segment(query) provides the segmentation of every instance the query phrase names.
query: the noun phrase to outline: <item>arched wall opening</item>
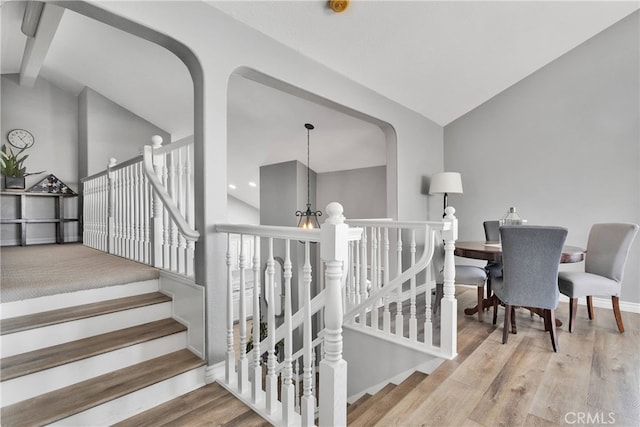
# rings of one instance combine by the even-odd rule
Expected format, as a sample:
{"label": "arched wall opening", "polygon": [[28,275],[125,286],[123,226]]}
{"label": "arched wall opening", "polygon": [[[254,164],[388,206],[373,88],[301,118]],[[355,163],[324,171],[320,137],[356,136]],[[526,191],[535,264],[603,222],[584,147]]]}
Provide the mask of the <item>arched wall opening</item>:
{"label": "arched wall opening", "polygon": [[[272,160],[266,164],[298,159],[306,169],[305,149],[306,135],[303,125],[305,121],[313,122],[317,115],[324,116],[324,126],[352,126],[359,129],[360,135],[353,135],[350,141],[349,136],[333,135],[345,141],[328,147],[329,136],[318,142],[317,137],[318,128],[311,131],[311,144],[310,168],[317,172],[353,170],[370,166],[383,166],[384,179],[382,191],[378,192],[378,196],[384,199],[381,203],[383,207],[368,215],[361,210],[354,216],[345,211],[345,215],[352,218],[381,217],[397,218],[397,193],[396,189],[397,177],[396,163],[397,153],[397,140],[395,131],[389,123],[303,89],[249,67],[237,67],[229,77],[229,87],[238,87],[237,80],[242,79],[257,83],[247,85],[260,92],[260,96],[272,96],[278,102],[296,104],[283,109],[298,117],[299,110],[304,110],[293,123],[289,117],[281,117],[288,127],[283,133],[292,131],[294,135],[287,134],[291,141],[285,141],[289,148],[282,146],[283,140],[272,146],[287,152],[261,156]],[[240,135],[236,138],[232,131],[240,125],[234,117],[234,92],[229,88],[228,97],[228,166],[237,165],[240,147],[230,147],[234,143],[244,146],[250,144],[271,144],[270,138],[279,138],[280,136],[264,135],[251,135],[257,141],[244,141]],[[338,201],[345,204],[349,201],[330,199],[336,196],[329,191],[328,200],[320,195],[318,205],[314,208],[322,210],[329,201]],[[246,202],[259,209],[259,205],[254,194],[248,194]],[[229,182],[234,184],[244,178],[228,171]],[[261,113],[259,108],[247,114],[248,120]],[[244,189],[233,188],[230,192],[231,196],[235,191],[241,199]],[[357,140],[363,137],[368,140],[368,145]],[[287,223],[285,218],[284,223],[271,225],[296,225]],[[264,108],[278,108],[273,103]],[[280,123],[272,123],[273,128],[279,127]],[[272,126],[268,121],[260,126]],[[252,165],[256,171],[261,165]],[[245,175],[250,173],[246,169],[242,171]],[[369,147],[373,154],[365,152]],[[253,123],[243,123],[250,127]],[[248,185],[245,181],[239,185]],[[291,145],[299,144],[292,149]],[[251,96],[243,93],[245,97]]]}

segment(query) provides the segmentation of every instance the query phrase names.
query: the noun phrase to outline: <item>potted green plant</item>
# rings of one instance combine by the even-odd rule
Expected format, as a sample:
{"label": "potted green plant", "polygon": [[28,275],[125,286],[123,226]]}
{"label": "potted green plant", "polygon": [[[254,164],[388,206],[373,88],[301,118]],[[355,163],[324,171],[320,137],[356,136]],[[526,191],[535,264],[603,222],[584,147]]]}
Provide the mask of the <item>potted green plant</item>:
{"label": "potted green plant", "polygon": [[3,144],[0,150],[0,172],[5,178],[5,189],[25,189],[25,177],[31,175],[43,172],[29,173],[26,172],[26,166],[22,165],[29,155],[21,155],[28,147],[23,147],[15,152],[5,144]]}

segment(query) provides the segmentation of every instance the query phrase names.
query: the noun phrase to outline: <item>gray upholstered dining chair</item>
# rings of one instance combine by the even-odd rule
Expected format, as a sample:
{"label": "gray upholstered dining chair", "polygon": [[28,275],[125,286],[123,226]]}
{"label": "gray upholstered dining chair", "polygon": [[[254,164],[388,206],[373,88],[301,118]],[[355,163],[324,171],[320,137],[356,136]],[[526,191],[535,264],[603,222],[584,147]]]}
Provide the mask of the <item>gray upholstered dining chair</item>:
{"label": "gray upholstered dining chair", "polygon": [[619,332],[625,332],[619,307],[619,296],[626,262],[631,245],[638,231],[639,226],[635,224],[621,223],[593,224],[588,239],[584,272],[560,272],[558,279],[560,292],[570,298],[569,332],[573,332],[575,327],[578,298],[586,296],[589,319],[593,319],[593,309],[592,296],[611,296],[614,314]]}
{"label": "gray upholstered dining chair", "polygon": [[559,227],[517,225],[500,227],[502,247],[503,277],[493,279],[494,304],[493,323],[496,324],[498,303],[500,300],[505,306],[503,345],[508,339],[508,326],[510,321],[515,334],[515,307],[538,308],[544,310],[543,314],[545,326],[545,330],[550,332],[551,340],[554,351],[559,349],[556,330],[555,313],[559,298],[558,283],[558,271],[563,247],[567,234],[567,229]]}
{"label": "gray upholstered dining chair", "polygon": [[[483,305],[485,284],[487,280],[487,273],[485,269],[481,267],[470,265],[459,265],[455,264],[455,284],[469,285],[473,285],[477,286],[478,315],[478,321],[483,322],[483,311],[481,308]],[[445,251],[442,239],[437,232],[434,246],[433,265],[435,275],[436,289],[435,302],[433,308],[433,313],[435,314],[440,305],[443,294],[443,287],[444,279],[443,275]]]}

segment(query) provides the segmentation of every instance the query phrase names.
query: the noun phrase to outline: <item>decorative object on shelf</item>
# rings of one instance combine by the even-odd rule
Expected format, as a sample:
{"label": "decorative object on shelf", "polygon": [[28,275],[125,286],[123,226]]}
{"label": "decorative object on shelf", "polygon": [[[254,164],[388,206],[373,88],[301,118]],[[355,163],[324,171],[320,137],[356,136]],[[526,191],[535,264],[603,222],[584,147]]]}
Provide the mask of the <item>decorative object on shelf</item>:
{"label": "decorative object on shelf", "polygon": [[444,205],[443,209],[446,209],[448,205],[448,194],[453,193],[463,194],[463,190],[461,178],[461,174],[456,172],[441,172],[439,173],[435,173],[431,178],[429,194],[444,194]]}
{"label": "decorative object on shelf", "polygon": [[76,193],[68,186],[51,173],[49,175],[31,187],[27,192],[36,193],[41,193],[64,194],[75,195]]}
{"label": "decorative object on shelf", "polygon": [[343,12],[348,8],[350,1],[351,0],[329,0],[328,4],[329,4],[330,9],[337,13],[339,13]]}
{"label": "decorative object on shelf", "polygon": [[310,130],[314,129],[313,124],[306,123],[305,127],[307,130],[307,202],[305,211],[298,210],[295,214],[299,217],[298,227],[305,229],[311,229],[320,227],[317,217],[322,215],[322,211],[312,211],[310,201],[310,166],[309,155],[310,151],[309,136]]}
{"label": "decorative object on shelf", "polygon": [[524,224],[528,221],[522,218],[517,212],[515,207],[510,207],[507,213],[503,217],[500,221],[500,226],[507,225],[520,225]]}
{"label": "decorative object on shelf", "polygon": [[0,150],[0,172],[5,178],[5,189],[10,190],[25,190],[25,177],[31,175],[42,173],[43,171],[32,173],[27,173],[26,168],[23,164],[29,155],[20,155],[26,150],[32,147],[35,141],[34,137],[29,131],[22,129],[13,129],[7,133],[7,139],[9,143],[16,151],[4,143]]}

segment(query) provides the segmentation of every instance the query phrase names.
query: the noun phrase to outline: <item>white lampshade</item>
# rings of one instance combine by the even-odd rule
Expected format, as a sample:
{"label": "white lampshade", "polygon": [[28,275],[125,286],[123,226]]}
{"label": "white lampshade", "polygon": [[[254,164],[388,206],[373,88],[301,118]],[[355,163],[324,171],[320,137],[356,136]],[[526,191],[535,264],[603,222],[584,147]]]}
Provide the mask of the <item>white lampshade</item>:
{"label": "white lampshade", "polygon": [[430,194],[449,193],[463,193],[463,190],[461,178],[461,174],[456,172],[443,172],[439,173],[432,174],[429,192]]}

